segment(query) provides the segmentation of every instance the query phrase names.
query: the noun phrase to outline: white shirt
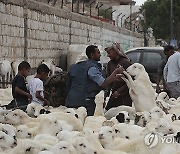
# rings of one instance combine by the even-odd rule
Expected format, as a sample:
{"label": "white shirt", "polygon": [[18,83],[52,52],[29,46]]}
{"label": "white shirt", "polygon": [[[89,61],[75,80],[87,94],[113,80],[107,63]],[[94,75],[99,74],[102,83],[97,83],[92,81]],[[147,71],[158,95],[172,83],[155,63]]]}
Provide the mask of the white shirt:
{"label": "white shirt", "polygon": [[35,103],[40,104],[38,105],[43,105],[43,101],[40,100],[36,98],[36,92],[39,91],[40,91],[40,95],[44,98],[44,92],[43,94],[44,89],[43,86],[43,82],[38,78],[33,78],[33,79],[29,81],[31,82],[29,82],[27,87],[29,91],[32,96],[32,102]]}
{"label": "white shirt", "polygon": [[180,81],[180,52],[177,52],[175,53],[171,56],[169,58],[165,66],[164,71],[164,78],[166,82],[171,82]]}

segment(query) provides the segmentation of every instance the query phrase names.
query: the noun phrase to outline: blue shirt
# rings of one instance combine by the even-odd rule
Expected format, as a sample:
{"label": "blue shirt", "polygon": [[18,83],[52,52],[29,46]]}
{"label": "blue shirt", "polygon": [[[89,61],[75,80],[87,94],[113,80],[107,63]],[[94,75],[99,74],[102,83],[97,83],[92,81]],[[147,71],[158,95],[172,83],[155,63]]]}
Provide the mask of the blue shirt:
{"label": "blue shirt", "polygon": [[90,67],[88,71],[88,74],[89,78],[95,82],[100,86],[102,85],[105,80],[105,79],[102,75],[102,74],[99,70],[98,68],[94,67]]}

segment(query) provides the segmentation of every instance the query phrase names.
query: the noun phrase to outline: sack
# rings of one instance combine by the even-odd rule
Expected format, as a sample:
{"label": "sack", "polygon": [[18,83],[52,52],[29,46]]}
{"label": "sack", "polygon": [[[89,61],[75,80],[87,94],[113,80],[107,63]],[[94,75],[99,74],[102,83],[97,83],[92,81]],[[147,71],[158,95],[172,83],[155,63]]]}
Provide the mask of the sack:
{"label": "sack", "polygon": [[65,105],[65,103],[67,95],[67,89],[66,85],[67,77],[67,72],[62,72],[58,74],[50,77],[44,82],[44,84],[45,98],[50,101],[51,104],[50,105],[54,107],[57,107],[61,105]]}

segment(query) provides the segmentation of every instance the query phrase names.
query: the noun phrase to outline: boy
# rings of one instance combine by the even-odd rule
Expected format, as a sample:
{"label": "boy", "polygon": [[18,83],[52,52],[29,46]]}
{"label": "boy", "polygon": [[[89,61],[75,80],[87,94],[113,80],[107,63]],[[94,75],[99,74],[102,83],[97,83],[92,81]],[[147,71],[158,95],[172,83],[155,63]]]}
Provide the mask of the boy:
{"label": "boy", "polygon": [[25,79],[28,75],[30,68],[31,68],[29,63],[25,61],[23,61],[19,64],[18,69],[18,73],[13,80],[12,85],[12,93],[14,100],[16,104],[16,106],[24,106],[29,104],[29,100],[33,99],[32,98],[32,95],[30,94],[29,93],[26,86]]}
{"label": "boy", "polygon": [[29,82],[28,87],[28,91],[29,89],[31,96],[32,94],[32,102],[39,105],[46,106],[44,105],[49,105],[49,101],[44,98],[44,93],[43,80],[47,78],[50,70],[49,69],[47,65],[43,64],[42,64],[38,66],[37,71],[37,75]]}

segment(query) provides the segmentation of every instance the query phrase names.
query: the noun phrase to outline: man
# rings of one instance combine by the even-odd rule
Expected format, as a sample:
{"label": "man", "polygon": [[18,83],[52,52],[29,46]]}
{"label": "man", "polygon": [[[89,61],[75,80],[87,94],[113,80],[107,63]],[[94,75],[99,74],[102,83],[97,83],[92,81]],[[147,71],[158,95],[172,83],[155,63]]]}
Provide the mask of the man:
{"label": "man", "polygon": [[156,91],[157,93],[161,92],[159,84],[160,84],[161,78],[163,82],[163,91],[167,91],[166,92],[168,91],[165,81],[164,82],[163,71],[169,57],[173,54],[174,54],[174,47],[170,45],[168,45],[164,47],[164,53],[166,56],[166,58],[161,61],[158,67],[157,75],[157,79],[156,84],[157,82]]}
{"label": "man", "polygon": [[171,56],[169,58],[165,66],[164,71],[164,78],[167,84],[167,86],[170,92],[170,96],[177,99],[179,96],[180,98],[180,46],[179,44],[178,51],[176,52]]}
{"label": "man", "polygon": [[[119,80],[121,81],[114,81],[109,89],[113,90],[112,91],[112,93],[108,102],[106,106],[106,110],[108,110],[113,107],[117,107],[121,105],[132,106],[132,102],[131,98],[129,94],[129,90],[126,84],[123,80]],[[125,70],[126,69],[131,65],[131,63],[129,59],[123,51],[119,43],[113,43],[112,45],[106,48],[105,49],[105,50],[107,53],[110,60],[107,65],[107,73],[106,71],[107,76],[111,75],[112,73],[118,65],[122,66]]]}
{"label": "man", "polygon": [[80,106],[85,106],[85,99],[84,82],[84,77],[86,66],[86,62],[88,59],[84,52],[78,57],[76,63],[71,65],[67,74],[67,91],[68,93],[66,101],[66,107],[75,108],[82,107]]}
{"label": "man", "polygon": [[116,74],[124,72],[122,68],[116,68],[112,74],[107,78],[105,80],[105,77],[103,75],[101,65],[101,64],[97,62],[100,61],[100,57],[101,55],[99,50],[97,46],[91,45],[86,48],[86,54],[89,60],[88,60],[86,64],[85,81],[85,93],[86,97],[85,102],[85,106],[87,110],[88,116],[90,116],[94,115],[95,108],[96,106],[94,100],[95,100],[95,96],[103,89],[108,86],[108,85],[114,81],[119,80]]}

